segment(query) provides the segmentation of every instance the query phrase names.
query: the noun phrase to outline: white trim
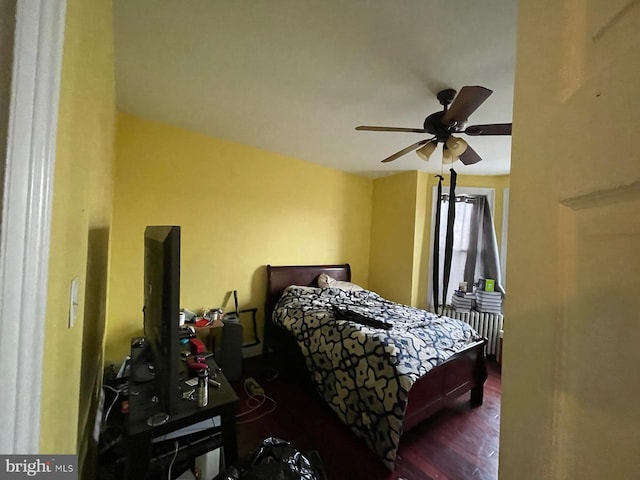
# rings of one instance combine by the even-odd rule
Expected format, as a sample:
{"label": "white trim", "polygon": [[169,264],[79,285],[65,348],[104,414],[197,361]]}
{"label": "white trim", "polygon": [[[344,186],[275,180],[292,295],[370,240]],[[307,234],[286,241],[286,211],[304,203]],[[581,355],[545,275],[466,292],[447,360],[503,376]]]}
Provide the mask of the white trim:
{"label": "white trim", "polygon": [[[435,223],[436,205],[438,194],[438,189],[435,185],[432,190],[432,194],[430,232],[429,259],[427,276],[428,280],[427,302],[428,308],[432,308],[433,304],[433,276],[432,272],[433,266],[433,257],[434,235],[433,227]],[[469,187],[460,187],[456,186],[456,195],[482,196],[486,196],[491,210],[492,218],[494,214],[495,194],[495,188]],[[442,194],[448,193],[449,187],[443,185]]]}
{"label": "white trim", "polygon": [[509,194],[509,187],[503,189],[503,207],[502,224],[501,245],[500,252],[501,274],[502,286],[506,289],[506,277],[507,249],[508,227]]}
{"label": "white trim", "polygon": [[0,424],[3,430],[0,440],[0,450],[3,454],[20,453],[39,453],[43,353],[54,163],[66,4],[66,0],[19,0],[17,3],[6,165],[0,246],[0,370]]}

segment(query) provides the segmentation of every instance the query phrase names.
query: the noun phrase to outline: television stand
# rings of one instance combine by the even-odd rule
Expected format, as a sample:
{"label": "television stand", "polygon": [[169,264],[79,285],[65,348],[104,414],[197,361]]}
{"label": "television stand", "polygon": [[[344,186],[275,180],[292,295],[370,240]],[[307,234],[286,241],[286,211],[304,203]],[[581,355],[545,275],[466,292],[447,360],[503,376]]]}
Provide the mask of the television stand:
{"label": "television stand", "polygon": [[[130,378],[129,385],[129,411],[126,423],[126,444],[127,458],[124,479],[165,478],[170,463],[174,458],[173,471],[177,472],[181,466],[192,464],[195,458],[210,451],[222,448],[222,456],[226,466],[235,463],[238,455],[235,422],[238,400],[236,393],[222,373],[218,373],[216,380],[221,384],[219,388],[209,387],[209,404],[205,407],[197,407],[197,401],[184,399],[177,406],[163,423],[149,425],[149,420],[161,414],[165,414],[153,399],[156,394],[155,380],[139,383]],[[212,358],[207,358],[210,371],[217,371],[217,365]],[[137,358],[139,352],[132,343],[131,359]],[[182,391],[188,391],[193,388],[180,381]]]}

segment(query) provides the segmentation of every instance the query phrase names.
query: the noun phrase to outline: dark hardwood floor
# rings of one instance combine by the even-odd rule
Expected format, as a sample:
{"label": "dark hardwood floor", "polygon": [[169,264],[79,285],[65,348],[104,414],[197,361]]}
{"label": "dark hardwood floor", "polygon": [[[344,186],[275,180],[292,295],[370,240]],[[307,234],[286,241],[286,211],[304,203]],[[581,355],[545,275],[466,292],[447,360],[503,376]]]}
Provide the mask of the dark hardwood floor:
{"label": "dark hardwood floor", "polygon": [[[300,450],[316,450],[324,462],[329,480],[351,479],[384,480],[443,480],[474,479],[493,480],[497,479],[501,384],[499,368],[495,362],[489,361],[489,377],[485,385],[484,404],[473,410],[469,405],[469,395],[464,395],[451,406],[440,412],[402,437],[395,469],[392,473],[381,462],[337,417],[320,399],[306,382],[283,376],[269,382],[264,378],[261,358],[245,359],[245,377],[253,376],[277,405],[275,411],[253,422],[239,424],[237,428],[239,455],[244,455],[257,446],[262,439],[272,436],[287,440]],[[241,381],[234,384],[240,398],[240,412],[247,410],[245,393]],[[256,416],[269,408],[266,403],[255,415],[242,416],[242,421]]]}

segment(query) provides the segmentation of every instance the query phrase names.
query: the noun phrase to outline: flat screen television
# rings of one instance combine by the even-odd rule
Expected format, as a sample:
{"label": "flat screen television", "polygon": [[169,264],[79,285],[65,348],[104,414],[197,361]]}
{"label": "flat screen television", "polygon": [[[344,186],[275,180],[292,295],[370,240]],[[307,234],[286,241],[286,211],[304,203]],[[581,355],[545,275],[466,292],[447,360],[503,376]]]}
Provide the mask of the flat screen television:
{"label": "flat screen television", "polygon": [[179,328],[180,296],[180,236],[181,230],[179,226],[149,226],[145,228],[144,241],[144,304],[143,311],[145,340],[150,350],[152,363],[154,367],[156,387],[161,410],[168,415],[176,413],[181,397],[179,387],[181,366]]}

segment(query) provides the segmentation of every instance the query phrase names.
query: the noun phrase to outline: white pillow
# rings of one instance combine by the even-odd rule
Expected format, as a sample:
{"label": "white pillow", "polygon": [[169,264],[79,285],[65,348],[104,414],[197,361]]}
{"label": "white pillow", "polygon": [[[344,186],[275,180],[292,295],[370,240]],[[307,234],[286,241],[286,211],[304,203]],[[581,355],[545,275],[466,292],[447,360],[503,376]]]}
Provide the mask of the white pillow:
{"label": "white pillow", "polygon": [[337,288],[345,290],[353,291],[364,290],[363,288],[356,284],[350,282],[342,281],[337,280],[330,276],[325,273],[321,273],[318,278],[318,286],[322,288]]}

